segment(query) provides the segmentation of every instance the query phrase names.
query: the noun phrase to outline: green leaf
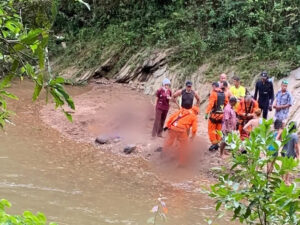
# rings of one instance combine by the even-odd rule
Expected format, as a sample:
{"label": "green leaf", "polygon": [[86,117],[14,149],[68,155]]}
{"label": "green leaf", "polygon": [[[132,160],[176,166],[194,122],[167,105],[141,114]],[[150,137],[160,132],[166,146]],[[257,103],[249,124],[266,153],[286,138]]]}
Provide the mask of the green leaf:
{"label": "green leaf", "polygon": [[220,208],[222,204],[221,200],[220,202],[219,200],[216,206],[216,209],[214,210],[218,211]]}
{"label": "green leaf", "polygon": [[0,95],[2,95],[9,98],[13,99],[18,100],[18,97],[6,91],[2,90],[1,92],[0,90]]}
{"label": "green leaf", "polygon": [[38,84],[39,83],[36,83],[33,95],[32,99],[33,99],[34,102],[38,97],[42,89],[42,85]]}
{"label": "green leaf", "polygon": [[30,30],[30,32],[26,35],[25,35],[21,38],[21,42],[25,44],[30,45],[34,44],[38,39],[39,35],[41,34],[43,30],[41,29],[33,29],[35,30]]}
{"label": "green leaf", "polygon": [[69,113],[65,111],[64,112],[64,113],[67,118],[70,122],[73,122],[72,115]]}

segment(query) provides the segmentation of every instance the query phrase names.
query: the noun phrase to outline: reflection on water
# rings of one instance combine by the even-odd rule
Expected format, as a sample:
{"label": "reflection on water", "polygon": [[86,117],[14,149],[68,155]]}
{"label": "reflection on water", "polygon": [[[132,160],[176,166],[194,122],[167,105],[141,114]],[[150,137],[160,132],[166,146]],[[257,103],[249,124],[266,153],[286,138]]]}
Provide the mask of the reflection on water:
{"label": "reflection on water", "polygon": [[[151,216],[150,210],[156,203],[157,197],[161,194],[168,198],[167,203],[169,209],[168,220],[165,224],[180,225],[206,224],[203,219],[214,214],[211,203],[204,194],[188,192],[159,181],[149,168],[146,162],[141,160],[126,158],[101,152],[86,144],[78,144],[62,138],[58,133],[42,124],[38,118],[38,110],[44,101],[33,104],[31,102],[32,85],[26,81],[22,85],[16,84],[9,90],[18,95],[20,100],[10,104],[11,109],[16,110],[17,116],[12,120],[17,126],[8,126],[5,133],[0,133],[0,198],[5,198],[12,202],[13,206],[8,212],[19,213],[25,210],[40,211],[44,212],[50,221],[54,221],[60,224],[80,225],[85,224],[89,225],[110,224],[146,224],[147,219]],[[78,87],[71,90],[71,94],[79,94],[86,91],[86,87]],[[219,224],[229,224],[227,221]]]}

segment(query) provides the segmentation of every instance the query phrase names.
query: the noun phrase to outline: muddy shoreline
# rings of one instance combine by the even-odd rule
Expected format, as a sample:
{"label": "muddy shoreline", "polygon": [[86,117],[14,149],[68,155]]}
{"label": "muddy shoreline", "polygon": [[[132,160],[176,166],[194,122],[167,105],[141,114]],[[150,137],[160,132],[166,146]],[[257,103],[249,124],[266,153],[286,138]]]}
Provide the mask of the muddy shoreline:
{"label": "muddy shoreline", "polygon": [[[178,175],[175,162],[165,165],[160,158],[160,152],[156,149],[162,146],[164,139],[159,138],[152,140],[150,135],[153,123],[154,109],[153,103],[154,99],[150,96],[145,95],[139,90],[133,88],[126,84],[113,83],[109,81],[105,82],[101,82],[91,81],[84,89],[83,93],[75,94],[73,98],[77,109],[72,113],[73,117],[73,123],[68,122],[60,111],[54,109],[52,104],[45,105],[40,111],[40,117],[43,122],[54,129],[58,131],[65,137],[76,142],[90,144],[99,151],[115,154],[125,158],[135,158],[135,160],[144,160],[149,163],[149,166],[161,180],[168,180],[175,185],[188,186],[193,183],[204,184],[207,186],[216,180],[210,168],[219,166],[225,163],[219,159],[218,153],[212,153],[207,150],[208,144],[207,135],[206,131],[207,123],[204,119],[204,114],[200,112],[199,119],[199,127],[193,153],[194,162],[185,170]],[[120,137],[120,140],[112,143],[101,145],[95,143],[96,137],[101,137],[107,135],[115,135]],[[128,145],[133,145],[137,147],[134,152],[128,155],[123,153],[123,149]],[[177,109],[174,103],[171,107],[169,114]],[[173,176],[169,175],[172,170]],[[73,88],[69,88],[71,92]]]}

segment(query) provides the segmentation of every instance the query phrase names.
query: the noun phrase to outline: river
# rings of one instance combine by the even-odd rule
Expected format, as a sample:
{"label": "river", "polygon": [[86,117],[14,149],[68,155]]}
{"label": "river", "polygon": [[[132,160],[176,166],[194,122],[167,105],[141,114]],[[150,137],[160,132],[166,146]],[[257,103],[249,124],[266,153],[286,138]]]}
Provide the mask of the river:
{"label": "river", "polygon": [[[147,219],[152,216],[151,210],[153,206],[157,204],[157,198],[161,195],[167,198],[166,202],[168,209],[167,219],[165,223],[160,222],[156,224],[188,225],[205,224],[204,219],[215,215],[213,208],[214,204],[207,196],[199,191],[189,191],[164,182],[159,179],[144,160],[136,158],[124,158],[120,156],[99,151],[91,145],[72,141],[64,138],[56,131],[44,124],[39,118],[39,110],[44,104],[44,95],[37,103],[32,103],[31,98],[33,90],[33,86],[28,80],[21,83],[15,82],[9,91],[16,94],[21,99],[17,101],[10,101],[9,107],[17,113],[12,119],[16,126],[7,125],[5,131],[0,133],[0,198],[8,199],[13,205],[7,212],[12,213],[20,213],[25,210],[30,210],[34,212],[41,211],[46,215],[49,221],[54,221],[61,225],[67,224],[71,225],[128,224],[147,224]],[[76,87],[68,88],[71,95],[78,95],[90,89],[86,87]],[[218,221],[218,224],[231,224],[227,221]]]}

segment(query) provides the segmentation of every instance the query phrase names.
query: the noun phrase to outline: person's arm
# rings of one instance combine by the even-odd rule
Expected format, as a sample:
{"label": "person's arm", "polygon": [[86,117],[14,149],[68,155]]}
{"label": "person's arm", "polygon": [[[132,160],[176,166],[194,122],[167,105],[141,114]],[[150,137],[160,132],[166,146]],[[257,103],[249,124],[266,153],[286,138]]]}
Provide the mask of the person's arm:
{"label": "person's arm", "polygon": [[295,150],[296,156],[300,161],[300,155],[299,144],[297,143],[295,143]]}
{"label": "person's arm", "polygon": [[269,94],[270,98],[270,102],[269,105],[272,106],[274,99],[274,91],[273,84],[271,81],[270,85],[271,83],[271,89]]}
{"label": "person's arm", "polygon": [[259,90],[258,86],[259,82],[257,82],[256,85],[255,90],[254,99],[257,100],[258,88]]}
{"label": "person's arm", "polygon": [[176,91],[172,97],[173,101],[177,102],[176,101],[177,97],[178,97],[182,94],[182,90],[177,90],[179,91]]}
{"label": "person's arm", "polygon": [[252,122],[254,121],[250,120],[243,128],[243,130],[247,132],[247,128],[251,126],[252,126]]}
{"label": "person's arm", "polygon": [[170,116],[168,120],[167,119],[166,127],[170,128],[172,123],[178,116],[180,112],[176,113]]}
{"label": "person's arm", "polygon": [[277,93],[273,104],[273,108],[276,109],[278,108],[277,103],[277,97],[278,93]]}
{"label": "person's arm", "polygon": [[217,98],[217,96],[216,92],[213,91],[210,95],[209,100],[208,106],[207,106],[206,110],[206,114],[209,114],[214,106],[215,102]]}
{"label": "person's arm", "polygon": [[195,92],[196,104],[198,107],[200,104],[200,99],[199,95]]}

